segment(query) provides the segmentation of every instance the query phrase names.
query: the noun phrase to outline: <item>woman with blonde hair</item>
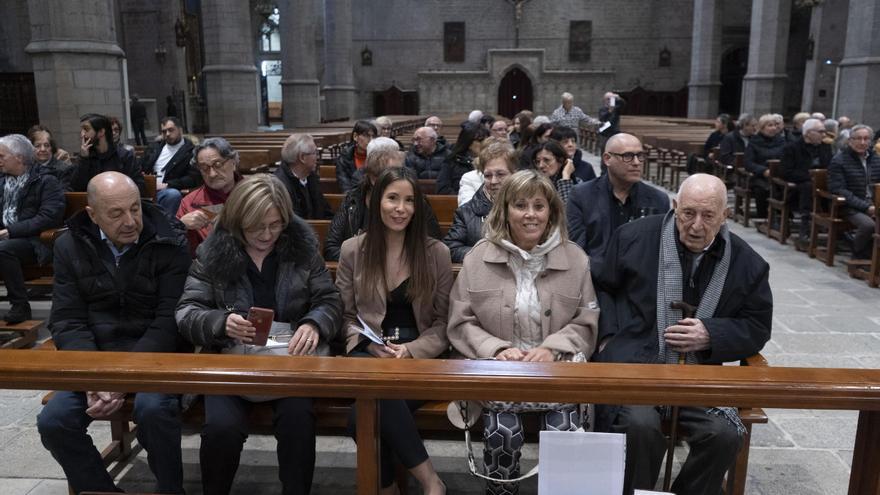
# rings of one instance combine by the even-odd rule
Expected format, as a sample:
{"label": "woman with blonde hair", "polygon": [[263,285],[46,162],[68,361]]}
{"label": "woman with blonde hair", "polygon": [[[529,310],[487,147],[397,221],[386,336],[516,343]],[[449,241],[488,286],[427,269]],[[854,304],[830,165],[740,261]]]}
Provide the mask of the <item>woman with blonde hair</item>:
{"label": "woman with blonde hair", "polygon": [[[466,257],[450,296],[448,338],[455,349],[469,359],[492,359],[508,361],[533,361],[582,360],[591,355],[595,347],[599,312],[589,270],[589,260],[581,248],[567,240],[564,206],[553,185],[535,170],[525,170],[514,174],[503,183],[484,226],[485,238],[477,243]],[[495,479],[509,480],[519,477],[520,450],[524,441],[520,408],[516,403],[493,403],[482,410],[485,444],[484,459],[487,475]],[[577,429],[583,420],[577,404],[548,404],[535,409],[542,411],[542,428],[568,432]],[[487,485],[487,494],[517,494],[517,483],[491,481]]]}
{"label": "woman with blonde hair", "polygon": [[[329,355],[329,343],[336,338],[342,317],[342,305],[339,294],[317,249],[317,239],[307,223],[294,215],[289,194],[278,178],[267,174],[258,174],[244,180],[233,189],[219,216],[214,230],[199,248],[176,311],[179,332],[189,341],[210,351],[233,354]],[[311,397],[253,397],[206,395],[200,458],[203,493],[226,494],[231,490],[243,445],[248,435],[248,415],[254,401],[271,401],[274,412],[273,428],[278,445],[279,476],[284,494],[304,494],[310,491],[315,461],[315,420]],[[255,344],[256,330],[248,315],[258,309],[273,310],[273,320],[267,344]]]}

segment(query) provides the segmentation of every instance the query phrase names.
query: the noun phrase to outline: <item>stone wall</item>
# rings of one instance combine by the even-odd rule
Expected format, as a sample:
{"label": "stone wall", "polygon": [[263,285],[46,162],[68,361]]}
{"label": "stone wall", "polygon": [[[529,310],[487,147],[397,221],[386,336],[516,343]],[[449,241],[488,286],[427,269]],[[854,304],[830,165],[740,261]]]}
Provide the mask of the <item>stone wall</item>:
{"label": "stone wall", "polygon": [[25,52],[25,48],[30,40],[30,25],[26,0],[2,0],[2,15],[0,15],[0,72],[33,72],[30,58]]}

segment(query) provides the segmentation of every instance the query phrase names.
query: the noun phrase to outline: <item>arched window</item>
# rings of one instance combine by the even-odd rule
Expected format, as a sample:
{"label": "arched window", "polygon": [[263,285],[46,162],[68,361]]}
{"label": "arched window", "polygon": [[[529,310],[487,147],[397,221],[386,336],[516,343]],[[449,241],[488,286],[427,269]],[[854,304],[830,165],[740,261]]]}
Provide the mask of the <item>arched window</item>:
{"label": "arched window", "polygon": [[260,26],[260,47],[262,52],[280,52],[281,44],[279,29],[279,24],[280,16],[278,7],[272,7],[271,13],[265,14],[264,20]]}

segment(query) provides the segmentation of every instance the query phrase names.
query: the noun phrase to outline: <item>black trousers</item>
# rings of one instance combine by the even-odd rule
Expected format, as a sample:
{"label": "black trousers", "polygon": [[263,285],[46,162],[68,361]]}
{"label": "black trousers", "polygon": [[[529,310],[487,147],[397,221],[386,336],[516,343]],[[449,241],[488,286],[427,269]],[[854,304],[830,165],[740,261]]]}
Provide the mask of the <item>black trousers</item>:
{"label": "black trousers", "polygon": [[[205,396],[205,423],[203,427],[200,455],[202,485],[204,494],[228,494],[231,490],[240,459],[241,450],[248,435],[247,417],[253,403],[237,396]],[[306,494],[310,492],[315,462],[315,418],[311,398],[288,397],[271,401],[273,408],[273,430],[278,443],[277,452],[279,467],[279,477],[284,495]]]}
{"label": "black trousers", "polygon": [[[720,495],[725,472],[735,460],[742,441],[734,425],[723,417],[708,413],[702,408],[683,407],[679,409],[679,426],[688,434],[685,438],[690,447],[690,452],[671,488],[672,492],[678,495]],[[651,406],[623,406],[612,425],[610,432],[626,434],[626,462],[624,484],[624,494],[632,494],[634,489],[653,490],[658,480],[660,469],[666,450],[666,440],[661,429],[662,416],[658,408]]]}
{"label": "black trousers", "polygon": [[847,215],[847,220],[852,223],[855,229],[853,240],[853,259],[871,259],[873,243],[873,235],[875,228],[875,222],[873,218],[866,213],[857,212]]}
{"label": "black trousers", "polygon": [[763,177],[752,177],[750,184],[750,189],[752,197],[755,199],[756,210],[756,214],[754,218],[763,219],[767,218],[768,209],[769,187],[769,183],[767,179]]}
{"label": "black trousers", "polygon": [[36,258],[32,244],[27,239],[7,239],[0,242],[0,273],[6,286],[8,298],[11,304],[24,304],[28,303],[27,293],[22,268],[24,264],[34,263]]}

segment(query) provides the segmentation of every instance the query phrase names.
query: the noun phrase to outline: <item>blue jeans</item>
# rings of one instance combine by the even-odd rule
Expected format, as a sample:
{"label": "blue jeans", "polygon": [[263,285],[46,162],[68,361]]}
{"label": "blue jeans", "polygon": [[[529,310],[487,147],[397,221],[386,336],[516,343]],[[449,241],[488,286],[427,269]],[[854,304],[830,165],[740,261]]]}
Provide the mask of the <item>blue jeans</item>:
{"label": "blue jeans", "polygon": [[[58,391],[38,415],[37,424],[42,442],[61,466],[72,489],[77,493],[84,491],[111,492],[119,491],[106,469],[99,453],[86,429],[94,419],[85,413],[88,406],[85,393]],[[184,493],[181,449],[180,396],[155,393],[138,393],[135,397],[133,416],[137,426],[137,438],[148,454],[148,463],[157,480],[157,493]]]}
{"label": "blue jeans", "polygon": [[157,191],[156,203],[171,217],[175,217],[180,205],[182,199],[182,195],[180,191],[173,188],[167,187],[164,189]]}

